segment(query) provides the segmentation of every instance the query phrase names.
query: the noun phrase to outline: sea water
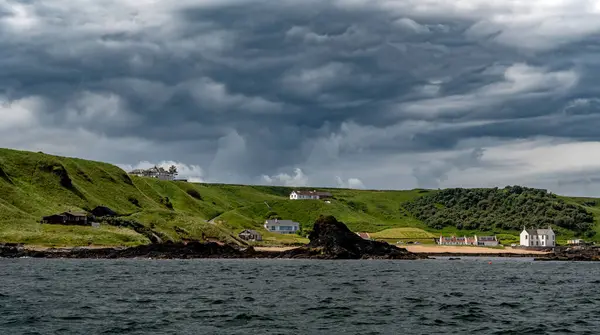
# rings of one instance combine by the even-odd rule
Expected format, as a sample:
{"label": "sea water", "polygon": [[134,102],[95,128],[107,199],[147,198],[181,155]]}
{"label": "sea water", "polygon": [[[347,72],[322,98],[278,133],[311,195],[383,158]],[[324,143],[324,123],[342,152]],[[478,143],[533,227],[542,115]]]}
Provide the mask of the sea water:
{"label": "sea water", "polygon": [[15,259],[0,259],[0,334],[471,334],[598,334],[600,325],[600,263],[535,262],[531,259],[463,258],[459,260],[441,259],[406,261],[226,260],[149,260],[145,259],[109,260]]}

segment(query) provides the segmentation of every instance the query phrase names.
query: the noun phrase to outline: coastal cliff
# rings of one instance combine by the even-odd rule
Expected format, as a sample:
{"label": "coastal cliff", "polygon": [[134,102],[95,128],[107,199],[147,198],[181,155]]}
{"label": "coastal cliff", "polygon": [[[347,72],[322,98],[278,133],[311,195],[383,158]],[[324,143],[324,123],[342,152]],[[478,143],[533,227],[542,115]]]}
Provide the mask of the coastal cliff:
{"label": "coastal cliff", "polygon": [[253,247],[242,248],[236,245],[221,244],[214,242],[203,243],[199,242],[180,243],[166,242],[126,248],[79,248],[32,250],[17,244],[0,244],[0,257],[13,258],[29,257],[36,258],[146,258],[169,259],[206,258],[293,258],[316,259],[419,259],[428,257],[415,254],[383,242],[365,240],[350,231],[346,225],[331,216],[318,218],[309,237],[310,243],[304,246],[284,252],[274,252],[256,251]]}

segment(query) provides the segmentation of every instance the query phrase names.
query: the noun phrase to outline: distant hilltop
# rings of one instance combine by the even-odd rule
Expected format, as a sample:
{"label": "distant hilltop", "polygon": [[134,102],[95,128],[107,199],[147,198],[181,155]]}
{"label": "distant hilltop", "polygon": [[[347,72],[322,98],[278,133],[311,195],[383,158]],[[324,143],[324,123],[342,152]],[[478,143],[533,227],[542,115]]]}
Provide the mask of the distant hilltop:
{"label": "distant hilltop", "polygon": [[[517,186],[500,188],[386,191],[378,191],[329,188],[214,184],[178,182],[176,168],[153,167],[146,170],[125,171],[111,164],[32,152],[0,149],[0,242],[13,242],[55,246],[96,245],[129,246],[150,243],[151,239],[176,242],[200,240],[223,241],[240,244],[281,245],[305,245],[313,223],[321,215],[332,215],[342,221],[354,232],[367,233],[371,238],[392,243],[411,241],[433,243],[440,236],[497,236],[500,244],[518,244],[523,227],[540,228],[553,227],[558,245],[577,239],[596,242],[600,209],[598,199],[564,197],[542,190]],[[89,213],[100,205],[115,212],[114,217],[95,226],[78,225],[70,226],[59,224],[69,218],[64,212]],[[277,228],[272,231],[264,227],[267,219],[295,223]],[[239,236],[245,231],[245,236],[260,236],[260,241],[247,241]],[[54,215],[54,224],[41,224],[42,218]],[[277,229],[287,232],[291,229],[291,234],[282,234]]]}

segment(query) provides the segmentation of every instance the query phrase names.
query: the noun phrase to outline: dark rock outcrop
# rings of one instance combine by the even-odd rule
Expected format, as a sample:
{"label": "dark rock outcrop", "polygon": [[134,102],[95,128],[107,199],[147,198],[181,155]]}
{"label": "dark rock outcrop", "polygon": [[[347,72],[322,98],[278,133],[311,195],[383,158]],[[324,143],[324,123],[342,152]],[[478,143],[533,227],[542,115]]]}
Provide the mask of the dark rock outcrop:
{"label": "dark rock outcrop", "polygon": [[312,231],[309,236],[310,243],[305,246],[283,253],[283,257],[298,258],[347,259],[412,259],[427,258],[410,252],[405,249],[396,247],[384,242],[366,240],[349,230],[344,223],[337,221],[335,217],[331,216],[323,217],[322,215],[315,223]]}
{"label": "dark rock outcrop", "polygon": [[548,255],[534,258],[537,261],[600,261],[600,247],[579,246],[575,247],[555,247],[554,252]]}
{"label": "dark rock outcrop", "polygon": [[118,213],[117,213],[108,207],[104,206],[96,206],[90,213],[96,217],[111,217],[118,216]]}

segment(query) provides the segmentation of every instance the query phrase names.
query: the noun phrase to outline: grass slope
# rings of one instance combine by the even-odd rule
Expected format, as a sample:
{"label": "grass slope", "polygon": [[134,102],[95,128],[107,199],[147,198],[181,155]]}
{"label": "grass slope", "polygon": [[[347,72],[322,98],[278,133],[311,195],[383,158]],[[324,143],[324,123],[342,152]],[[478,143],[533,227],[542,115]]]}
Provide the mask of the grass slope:
{"label": "grass slope", "polygon": [[[419,190],[401,191],[371,191],[340,189],[328,189],[335,197],[328,203],[317,200],[288,200],[292,188],[282,187],[191,183],[166,181],[130,176],[118,167],[100,162],[6,149],[0,149],[0,242],[22,242],[32,244],[60,246],[73,245],[136,245],[150,242],[146,237],[127,228],[103,225],[99,228],[43,225],[38,223],[42,216],[67,210],[90,210],[99,205],[107,206],[130,219],[141,223],[167,239],[175,241],[185,238],[199,238],[203,235],[235,242],[235,235],[244,228],[261,229],[265,245],[303,243],[307,240],[297,235],[284,236],[263,231],[262,224],[267,217],[274,215],[299,222],[305,234],[319,215],[333,215],[355,231],[375,233],[374,237],[384,239],[428,239],[441,233],[467,235],[475,233],[502,233],[504,240],[511,241],[519,234],[518,230],[502,230],[485,232],[446,226],[438,230],[417,219],[406,208],[406,204],[422,197],[435,195],[438,191]],[[600,206],[595,199],[561,197],[566,202],[587,208],[595,216],[595,231],[600,229]],[[573,232],[562,229],[558,241],[574,236]]]}

